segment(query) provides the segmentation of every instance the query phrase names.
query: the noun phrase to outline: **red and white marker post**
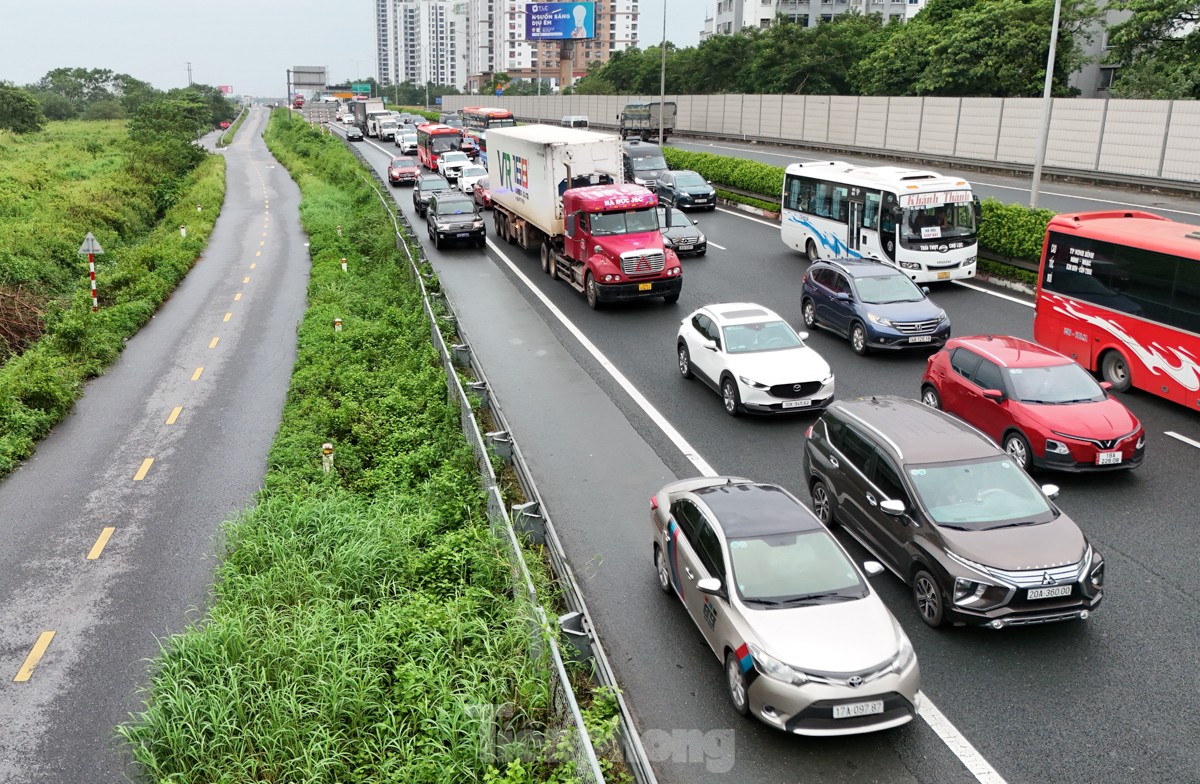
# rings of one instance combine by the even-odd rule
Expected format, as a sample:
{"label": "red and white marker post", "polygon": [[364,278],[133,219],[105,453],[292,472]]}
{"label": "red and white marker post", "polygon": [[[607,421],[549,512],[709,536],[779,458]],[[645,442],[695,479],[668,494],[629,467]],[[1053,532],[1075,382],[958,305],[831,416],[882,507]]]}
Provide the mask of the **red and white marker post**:
{"label": "red and white marker post", "polygon": [[78,252],[82,255],[86,254],[88,258],[92,297],[92,312],[97,312],[98,306],[95,272],[94,256],[98,254],[103,254],[104,252],[100,245],[93,235],[89,232],[86,236]]}

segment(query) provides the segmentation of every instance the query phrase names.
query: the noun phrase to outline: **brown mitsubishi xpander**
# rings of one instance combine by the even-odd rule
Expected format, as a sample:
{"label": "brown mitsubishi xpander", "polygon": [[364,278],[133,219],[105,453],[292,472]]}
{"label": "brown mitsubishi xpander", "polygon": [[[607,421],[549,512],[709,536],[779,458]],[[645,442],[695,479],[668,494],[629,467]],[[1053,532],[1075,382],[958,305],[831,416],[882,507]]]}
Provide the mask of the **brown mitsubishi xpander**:
{"label": "brown mitsubishi xpander", "polygon": [[1053,503],[1059,489],[1052,485],[1038,487],[1020,465],[976,429],[949,415],[909,399],[881,396],[833,403],[809,430],[802,463],[817,516],[828,525],[838,523],[911,587],[918,612],[927,624],[984,625],[994,628],[1087,618],[1103,599],[1104,563],[1077,525]]}

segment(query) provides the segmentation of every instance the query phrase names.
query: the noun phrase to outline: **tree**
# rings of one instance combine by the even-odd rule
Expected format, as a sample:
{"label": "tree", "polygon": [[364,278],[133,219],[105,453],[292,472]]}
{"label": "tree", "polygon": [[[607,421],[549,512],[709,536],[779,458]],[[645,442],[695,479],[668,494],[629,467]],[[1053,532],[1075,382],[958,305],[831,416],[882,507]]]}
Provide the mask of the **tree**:
{"label": "tree", "polygon": [[40,104],[42,113],[50,120],[68,120],[77,117],[80,110],[76,103],[65,97],[57,94],[34,89],[29,91]]}
{"label": "tree", "polygon": [[1127,20],[1109,27],[1108,43],[1112,47],[1108,61],[1121,66],[1110,94],[1115,97],[1134,98],[1200,98],[1200,2],[1192,0],[1118,0],[1113,7],[1133,12]]}
{"label": "tree", "polygon": [[27,90],[17,87],[7,82],[0,82],[0,129],[6,129],[19,134],[38,132],[44,127],[46,120],[42,113],[40,104]]}
{"label": "tree", "polygon": [[[164,183],[183,175],[192,170],[206,155],[205,151],[192,142],[203,132],[212,127],[212,108],[193,93],[181,89],[179,96],[163,98],[143,104],[129,121],[128,135],[136,150],[133,166],[134,173],[149,182]],[[169,206],[166,200],[159,199],[159,208]]]}

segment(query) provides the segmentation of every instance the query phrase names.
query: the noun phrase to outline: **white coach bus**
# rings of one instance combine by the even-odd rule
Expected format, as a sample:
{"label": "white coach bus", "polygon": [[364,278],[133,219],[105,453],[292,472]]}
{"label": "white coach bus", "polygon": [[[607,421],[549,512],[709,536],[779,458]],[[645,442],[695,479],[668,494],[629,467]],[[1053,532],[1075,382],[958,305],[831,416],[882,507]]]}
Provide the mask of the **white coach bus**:
{"label": "white coach bus", "polygon": [[975,276],[980,207],[968,181],[927,171],[890,166],[860,167],[840,161],[796,163],[786,168],[782,199],[781,237],[786,246],[805,252],[810,259],[842,257],[873,257],[900,269],[917,283],[964,279]]}

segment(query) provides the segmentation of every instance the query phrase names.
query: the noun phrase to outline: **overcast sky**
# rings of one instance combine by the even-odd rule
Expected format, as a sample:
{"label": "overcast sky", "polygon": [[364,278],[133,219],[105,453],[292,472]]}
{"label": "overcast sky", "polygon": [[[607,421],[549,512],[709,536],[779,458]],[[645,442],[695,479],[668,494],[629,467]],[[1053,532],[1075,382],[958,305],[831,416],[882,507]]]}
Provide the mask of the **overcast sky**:
{"label": "overcast sky", "polygon": [[[333,83],[375,73],[374,0],[203,0],[186,4],[173,0],[59,0],[47,3],[4,0],[0,18],[4,41],[0,45],[0,80],[23,85],[36,81],[57,67],[99,68],[129,74],[162,90],[187,85],[189,61],[193,81],[214,85],[231,84],[235,93],[256,96],[282,96],[286,90],[286,69],[296,66],[325,66]],[[667,38],[680,46],[696,45],[711,0],[640,0],[639,46],[656,45],[661,38],[664,1],[668,15]]]}

